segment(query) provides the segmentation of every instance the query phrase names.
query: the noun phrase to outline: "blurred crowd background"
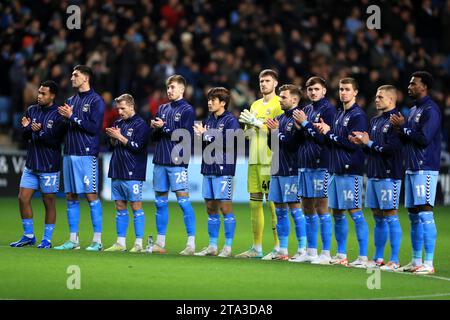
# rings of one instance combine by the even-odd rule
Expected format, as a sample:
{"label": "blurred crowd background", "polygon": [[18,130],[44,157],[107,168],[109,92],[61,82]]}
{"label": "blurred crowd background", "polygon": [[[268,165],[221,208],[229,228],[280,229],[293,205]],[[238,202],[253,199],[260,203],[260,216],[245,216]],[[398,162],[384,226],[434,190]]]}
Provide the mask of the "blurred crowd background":
{"label": "blurred crowd background", "polygon": [[[443,149],[449,151],[450,117],[450,0],[338,1],[275,0],[269,1],[243,0],[131,0],[83,1],[21,0],[17,1],[1,1],[0,7],[0,145],[20,146],[20,120],[25,109],[35,102],[40,81],[54,79],[60,86],[58,104],[73,94],[70,79],[73,65],[88,64],[94,71],[93,88],[103,96],[107,107],[104,120],[104,127],[110,126],[117,114],[113,104],[114,97],[126,92],[136,97],[138,113],[147,119],[154,117],[159,105],[167,101],[165,93],[165,78],[176,73],[183,75],[189,83],[186,96],[195,108],[198,120],[205,118],[208,112],[205,92],[212,86],[224,86],[232,91],[231,110],[237,115],[259,97],[258,74],[263,68],[275,68],[280,74],[280,84],[291,83],[303,86],[308,77],[317,74],[328,81],[328,96],[336,105],[339,79],[346,76],[356,77],[360,85],[358,101],[370,117],[376,113],[373,99],[378,85],[395,84],[399,90],[399,107],[406,116],[412,104],[406,93],[412,71],[427,70],[435,77],[435,84],[432,95],[442,109],[444,138]],[[375,3],[381,8],[381,30],[371,30],[366,27],[366,7]],[[73,4],[81,7],[81,30],[70,30],[66,27],[67,7]]]}

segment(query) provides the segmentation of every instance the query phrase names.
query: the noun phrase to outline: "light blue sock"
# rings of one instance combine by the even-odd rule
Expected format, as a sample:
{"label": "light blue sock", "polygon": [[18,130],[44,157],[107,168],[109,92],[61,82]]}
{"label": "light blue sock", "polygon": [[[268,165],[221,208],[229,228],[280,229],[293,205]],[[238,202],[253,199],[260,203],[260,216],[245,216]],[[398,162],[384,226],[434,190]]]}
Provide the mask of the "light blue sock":
{"label": "light blue sock", "polygon": [[156,212],[156,221],[157,233],[160,235],[166,235],[167,228],[169,215],[168,210],[168,197],[166,196],[156,196],[155,200]]}
{"label": "light blue sock", "polygon": [[305,216],[301,208],[291,208],[290,211],[294,222],[296,235],[298,243],[298,249],[304,249],[306,248],[307,240],[307,236],[306,221]]}
{"label": "light blue sock", "polygon": [[290,222],[288,214],[288,209],[286,208],[276,208],[277,222],[277,230],[278,236],[280,243],[280,248],[285,249],[287,250],[288,246],[288,239],[290,231]]}
{"label": "light blue sock", "polygon": [[306,220],[306,231],[307,237],[308,249],[317,249],[318,237],[319,222],[319,218],[317,214],[315,213],[311,215],[307,214],[304,215]]}
{"label": "light blue sock", "polygon": [[207,224],[208,224],[209,244],[211,246],[217,247],[218,245],[218,240],[221,222],[220,219],[220,214],[209,214],[208,216],[208,220]]}
{"label": "light blue sock", "polygon": [[235,231],[236,223],[235,215],[233,213],[229,213],[229,214],[224,215],[224,220],[225,240],[225,245],[231,247],[232,245]]}
{"label": "light blue sock", "polygon": [[135,235],[136,239],[142,239],[144,235],[145,225],[145,217],[144,212],[142,209],[138,209],[140,210],[133,211],[134,221]]}
{"label": "light blue sock", "polygon": [[178,203],[181,208],[183,212],[184,223],[185,223],[187,235],[190,236],[195,236],[195,226],[196,228],[195,214],[193,208],[189,199],[189,197],[178,197]]}
{"label": "light blue sock", "polygon": [[101,203],[99,199],[89,202],[91,219],[94,231],[94,233],[101,233],[102,231],[102,207]]}
{"label": "light blue sock", "polygon": [[69,227],[70,233],[77,233],[79,232],[79,228],[80,208],[80,202],[78,201],[69,201],[71,200],[67,201],[67,212]]}
{"label": "light blue sock", "polygon": [[411,225],[411,232],[410,232],[413,251],[413,258],[416,259],[422,259],[422,251],[424,239],[424,231],[423,224],[420,219],[419,214],[416,214],[409,212],[409,217]]}
{"label": "light blue sock", "polygon": [[332,221],[330,213],[326,213],[324,214],[319,214],[322,245],[322,250],[330,251],[331,247],[332,229]]}
{"label": "light blue sock", "polygon": [[52,237],[55,226],[55,224],[45,224],[44,230],[44,234],[43,239],[47,240],[47,241],[51,242]]}
{"label": "light blue sock", "polygon": [[22,224],[24,232],[24,234],[30,235],[34,235],[33,219],[22,219]]}
{"label": "light blue sock", "polygon": [[368,239],[369,235],[368,230],[368,226],[364,218],[363,212],[362,211],[358,211],[356,212],[351,214],[351,219],[355,222],[355,226],[357,238],[359,245],[359,256],[367,256],[368,252]]}
{"label": "light blue sock", "polygon": [[118,237],[126,237],[126,236],[129,220],[128,210],[126,209],[124,210],[117,210],[116,213],[116,229]]}
{"label": "light blue sock", "polygon": [[375,224],[374,233],[375,254],[373,260],[377,261],[379,259],[383,259],[384,257],[384,250],[388,237],[389,230],[388,223],[386,217],[382,216],[374,215]]}
{"label": "light blue sock", "polygon": [[425,252],[425,262],[431,262],[433,261],[435,246],[437,235],[437,231],[434,219],[433,212],[431,211],[423,211],[418,214],[423,225],[423,236]]}
{"label": "light blue sock", "polygon": [[398,217],[397,213],[396,215],[386,217],[386,219],[388,223],[389,230],[389,234],[391,249],[391,256],[390,261],[392,261],[398,264],[399,262],[399,252],[401,244],[402,232],[401,226]]}
{"label": "light blue sock", "polygon": [[340,254],[346,254],[346,247],[348,231],[348,223],[345,214],[333,214],[334,219],[335,223],[334,227],[335,231],[335,236],[337,243],[337,253]]}

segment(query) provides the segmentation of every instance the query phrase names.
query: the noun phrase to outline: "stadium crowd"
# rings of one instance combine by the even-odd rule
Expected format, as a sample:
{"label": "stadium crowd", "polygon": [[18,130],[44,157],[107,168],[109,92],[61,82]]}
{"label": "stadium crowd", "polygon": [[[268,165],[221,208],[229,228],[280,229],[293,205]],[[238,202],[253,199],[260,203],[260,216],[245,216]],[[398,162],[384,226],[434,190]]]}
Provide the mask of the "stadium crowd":
{"label": "stadium crowd", "polygon": [[[450,10],[450,0],[406,0],[377,2],[381,9],[381,30],[371,30],[366,27],[366,8],[374,1],[339,1],[338,7],[333,0],[305,1],[200,0],[188,1],[177,0],[159,1],[155,0],[85,1],[18,0],[0,4],[0,104],[0,123],[2,133],[18,132],[23,111],[35,101],[39,84],[47,79],[56,81],[60,87],[59,104],[73,94],[70,79],[73,65],[86,64],[94,70],[93,88],[102,94],[106,104],[104,127],[110,126],[117,113],[113,105],[114,98],[127,91],[135,97],[139,114],[148,120],[154,116],[159,105],[167,100],[164,81],[171,75],[177,73],[185,77],[189,85],[185,97],[196,109],[196,117],[203,120],[208,112],[205,94],[210,87],[223,86],[231,90],[232,98],[231,107],[236,116],[253,102],[258,94],[258,73],[265,68],[273,68],[279,71],[281,83],[291,83],[301,86],[313,74],[327,79],[329,88],[328,95],[332,103],[336,105],[339,79],[348,76],[356,78],[361,87],[357,101],[366,111],[369,117],[376,113],[373,100],[377,87],[387,83],[400,87],[399,106],[406,115],[411,102],[405,93],[411,73],[419,69],[428,71],[436,78],[432,96],[442,109],[442,124],[450,123]],[[81,8],[81,29],[68,30],[66,8],[73,3]],[[444,149],[449,150],[450,128],[443,126]]]}

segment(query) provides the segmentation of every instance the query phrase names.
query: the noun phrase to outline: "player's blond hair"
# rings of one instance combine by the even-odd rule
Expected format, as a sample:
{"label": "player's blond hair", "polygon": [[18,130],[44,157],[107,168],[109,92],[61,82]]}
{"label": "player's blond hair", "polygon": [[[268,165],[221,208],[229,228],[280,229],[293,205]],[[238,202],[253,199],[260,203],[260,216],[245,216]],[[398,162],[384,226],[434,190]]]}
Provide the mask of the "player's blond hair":
{"label": "player's blond hair", "polygon": [[391,85],[383,85],[379,87],[378,87],[377,91],[384,91],[390,95],[391,95],[394,100],[398,99],[397,98],[397,88],[395,86]]}
{"label": "player's blond hair", "polygon": [[122,102],[125,102],[127,105],[135,107],[135,104],[133,96],[127,93],[120,95],[119,97],[115,98],[116,103],[118,104]]}

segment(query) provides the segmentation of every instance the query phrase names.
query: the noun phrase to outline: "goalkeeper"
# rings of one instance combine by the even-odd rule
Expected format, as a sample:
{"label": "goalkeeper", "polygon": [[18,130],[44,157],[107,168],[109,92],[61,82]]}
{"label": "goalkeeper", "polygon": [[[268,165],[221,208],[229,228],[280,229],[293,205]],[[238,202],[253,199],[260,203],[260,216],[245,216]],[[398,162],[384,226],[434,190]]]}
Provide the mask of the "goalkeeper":
{"label": "goalkeeper", "polygon": [[[270,180],[270,169],[272,157],[272,152],[267,146],[267,134],[268,130],[266,124],[267,119],[275,117],[283,113],[280,104],[279,97],[276,95],[275,90],[278,83],[278,75],[276,71],[269,69],[265,69],[259,75],[259,80],[260,90],[264,97],[256,101],[251,106],[250,111],[245,110],[240,114],[239,122],[244,123],[246,132],[250,138],[249,166],[248,167],[248,191],[250,194],[250,207],[252,224],[253,244],[249,250],[237,255],[238,258],[262,258],[265,260],[272,260],[273,255],[278,252],[279,244],[276,228],[277,222],[274,203],[268,200],[268,195]],[[262,239],[264,227],[264,213],[263,206],[264,194],[272,217],[272,229],[275,243],[273,251],[263,258],[262,243]]]}

